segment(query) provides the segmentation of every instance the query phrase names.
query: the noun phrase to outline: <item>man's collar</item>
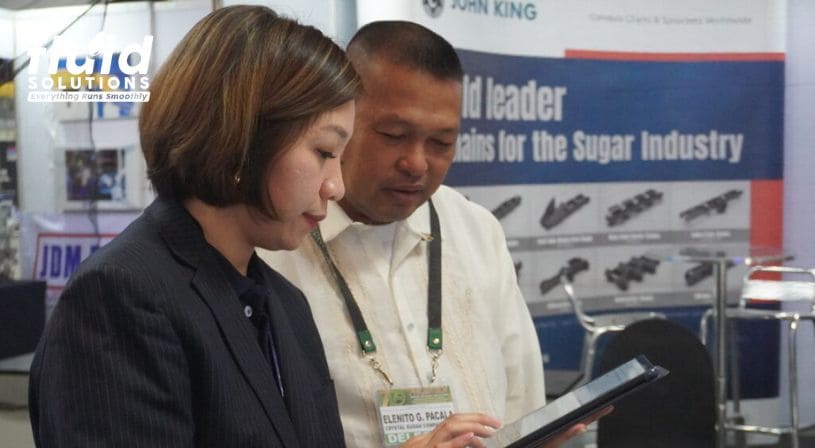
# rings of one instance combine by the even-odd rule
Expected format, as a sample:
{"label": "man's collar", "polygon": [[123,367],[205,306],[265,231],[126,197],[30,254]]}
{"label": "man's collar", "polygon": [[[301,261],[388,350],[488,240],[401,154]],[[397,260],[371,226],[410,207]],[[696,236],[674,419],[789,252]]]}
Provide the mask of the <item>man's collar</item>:
{"label": "man's collar", "polygon": [[327,205],[326,219],[319,223],[320,232],[324,241],[328,242],[344,231],[353,224],[353,222],[343,209],[335,201],[329,201]]}
{"label": "man's collar", "polygon": [[[319,224],[322,235],[324,241],[329,242],[350,227],[359,225],[361,226],[366,225],[361,223],[355,223],[347,214],[336,202],[330,201],[327,206],[327,218]],[[429,207],[426,201],[418,208],[406,219],[397,223],[397,227],[401,227],[425,241],[430,236],[429,213]]]}
{"label": "man's collar", "polygon": [[408,230],[423,240],[427,240],[430,236],[429,210],[429,206],[426,201],[418,208],[404,221],[406,230]]}

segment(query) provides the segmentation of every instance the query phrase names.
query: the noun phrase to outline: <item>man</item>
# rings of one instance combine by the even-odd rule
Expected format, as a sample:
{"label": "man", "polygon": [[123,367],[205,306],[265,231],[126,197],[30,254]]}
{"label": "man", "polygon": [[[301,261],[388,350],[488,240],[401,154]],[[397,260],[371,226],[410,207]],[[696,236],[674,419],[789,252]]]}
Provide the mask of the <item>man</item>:
{"label": "man", "polygon": [[[347,192],[339,205],[329,204],[327,219],[319,224],[319,236],[294,252],[261,253],[263,258],[304,291],[314,312],[335,384],[348,447],[378,447],[405,442],[405,433],[427,431],[453,410],[457,413],[427,435],[411,439],[408,446],[425,446],[452,439],[454,446],[482,446],[477,437],[488,436],[501,422],[511,422],[544,404],[545,396],[541,357],[537,336],[519,288],[502,229],[491,213],[441,184],[454,157],[460,118],[463,71],[454,49],[446,40],[424,27],[408,22],[375,22],[360,29],[348,46],[349,58],[362,79],[363,93],[358,99],[354,132],[341,162]],[[399,397],[424,397],[440,390],[434,414],[420,409],[419,416],[391,414],[387,401]],[[440,311],[432,305],[434,278],[440,278]],[[440,240],[439,264],[434,264],[431,246]],[[441,230],[434,232],[430,221],[435,209]],[[584,428],[575,426],[568,437]]]}

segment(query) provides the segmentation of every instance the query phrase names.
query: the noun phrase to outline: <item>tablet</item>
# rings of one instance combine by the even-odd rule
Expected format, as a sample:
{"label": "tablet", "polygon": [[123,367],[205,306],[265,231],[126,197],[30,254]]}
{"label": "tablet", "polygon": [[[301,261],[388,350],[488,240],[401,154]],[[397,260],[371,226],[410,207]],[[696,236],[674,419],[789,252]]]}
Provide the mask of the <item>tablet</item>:
{"label": "tablet", "polygon": [[488,448],[531,448],[536,447],[555,436],[577,424],[628,394],[667,375],[668,371],[662,367],[653,365],[645,356],[640,355],[582,386],[562,396],[516,421],[502,427],[491,437],[483,441]]}

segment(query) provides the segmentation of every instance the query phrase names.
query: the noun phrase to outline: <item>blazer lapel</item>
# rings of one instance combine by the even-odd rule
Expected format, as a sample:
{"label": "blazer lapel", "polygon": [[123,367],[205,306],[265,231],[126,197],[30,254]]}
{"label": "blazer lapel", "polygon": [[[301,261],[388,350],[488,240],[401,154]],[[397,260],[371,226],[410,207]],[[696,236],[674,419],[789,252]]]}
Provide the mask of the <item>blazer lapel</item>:
{"label": "blazer lapel", "polygon": [[[295,331],[291,326],[299,324],[291,319],[291,315],[285,309],[278,291],[272,290],[269,304],[273,335],[277,344],[277,350],[281,359],[286,360],[281,365],[281,375],[283,379],[287,399],[291,404],[291,408],[311,405],[313,390],[309,388],[314,386],[313,380],[309,378],[311,366],[307,361],[301,348]],[[305,384],[310,387],[304,389]],[[297,404],[291,403],[296,400]]]}
{"label": "blazer lapel", "polygon": [[210,308],[224,335],[224,339],[246,379],[258,397],[281,439],[287,447],[299,446],[296,434],[284,402],[277,389],[272,371],[261,350],[249,321],[240,313],[235,312],[235,307],[229,303],[237,303],[238,299],[221,272],[214,259],[203,259],[193,279],[193,285]]}
{"label": "blazer lapel", "polygon": [[222,331],[223,337],[245,378],[254,391],[280,438],[287,447],[299,447],[298,439],[284,402],[278,391],[271,369],[262,353],[251,325],[240,312],[236,312],[238,299],[215,260],[208,252],[208,248],[201,229],[192,217],[178,204],[158,200],[147,210],[160,225],[160,232],[165,241],[178,257],[195,269],[192,285],[209,308]]}

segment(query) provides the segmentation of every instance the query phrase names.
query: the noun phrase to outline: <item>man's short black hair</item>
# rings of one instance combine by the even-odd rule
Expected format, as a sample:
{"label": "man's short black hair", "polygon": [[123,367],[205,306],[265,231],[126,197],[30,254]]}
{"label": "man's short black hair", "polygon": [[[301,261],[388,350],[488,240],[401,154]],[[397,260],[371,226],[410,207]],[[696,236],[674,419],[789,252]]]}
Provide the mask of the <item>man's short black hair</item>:
{"label": "man's short black hair", "polygon": [[396,65],[401,65],[426,72],[440,79],[461,81],[463,74],[463,70],[459,58],[454,48],[446,39],[422,25],[406,21],[377,21],[367,24],[358,30],[348,45],[349,56],[354,64],[362,62],[361,58],[366,59],[379,58]]}

